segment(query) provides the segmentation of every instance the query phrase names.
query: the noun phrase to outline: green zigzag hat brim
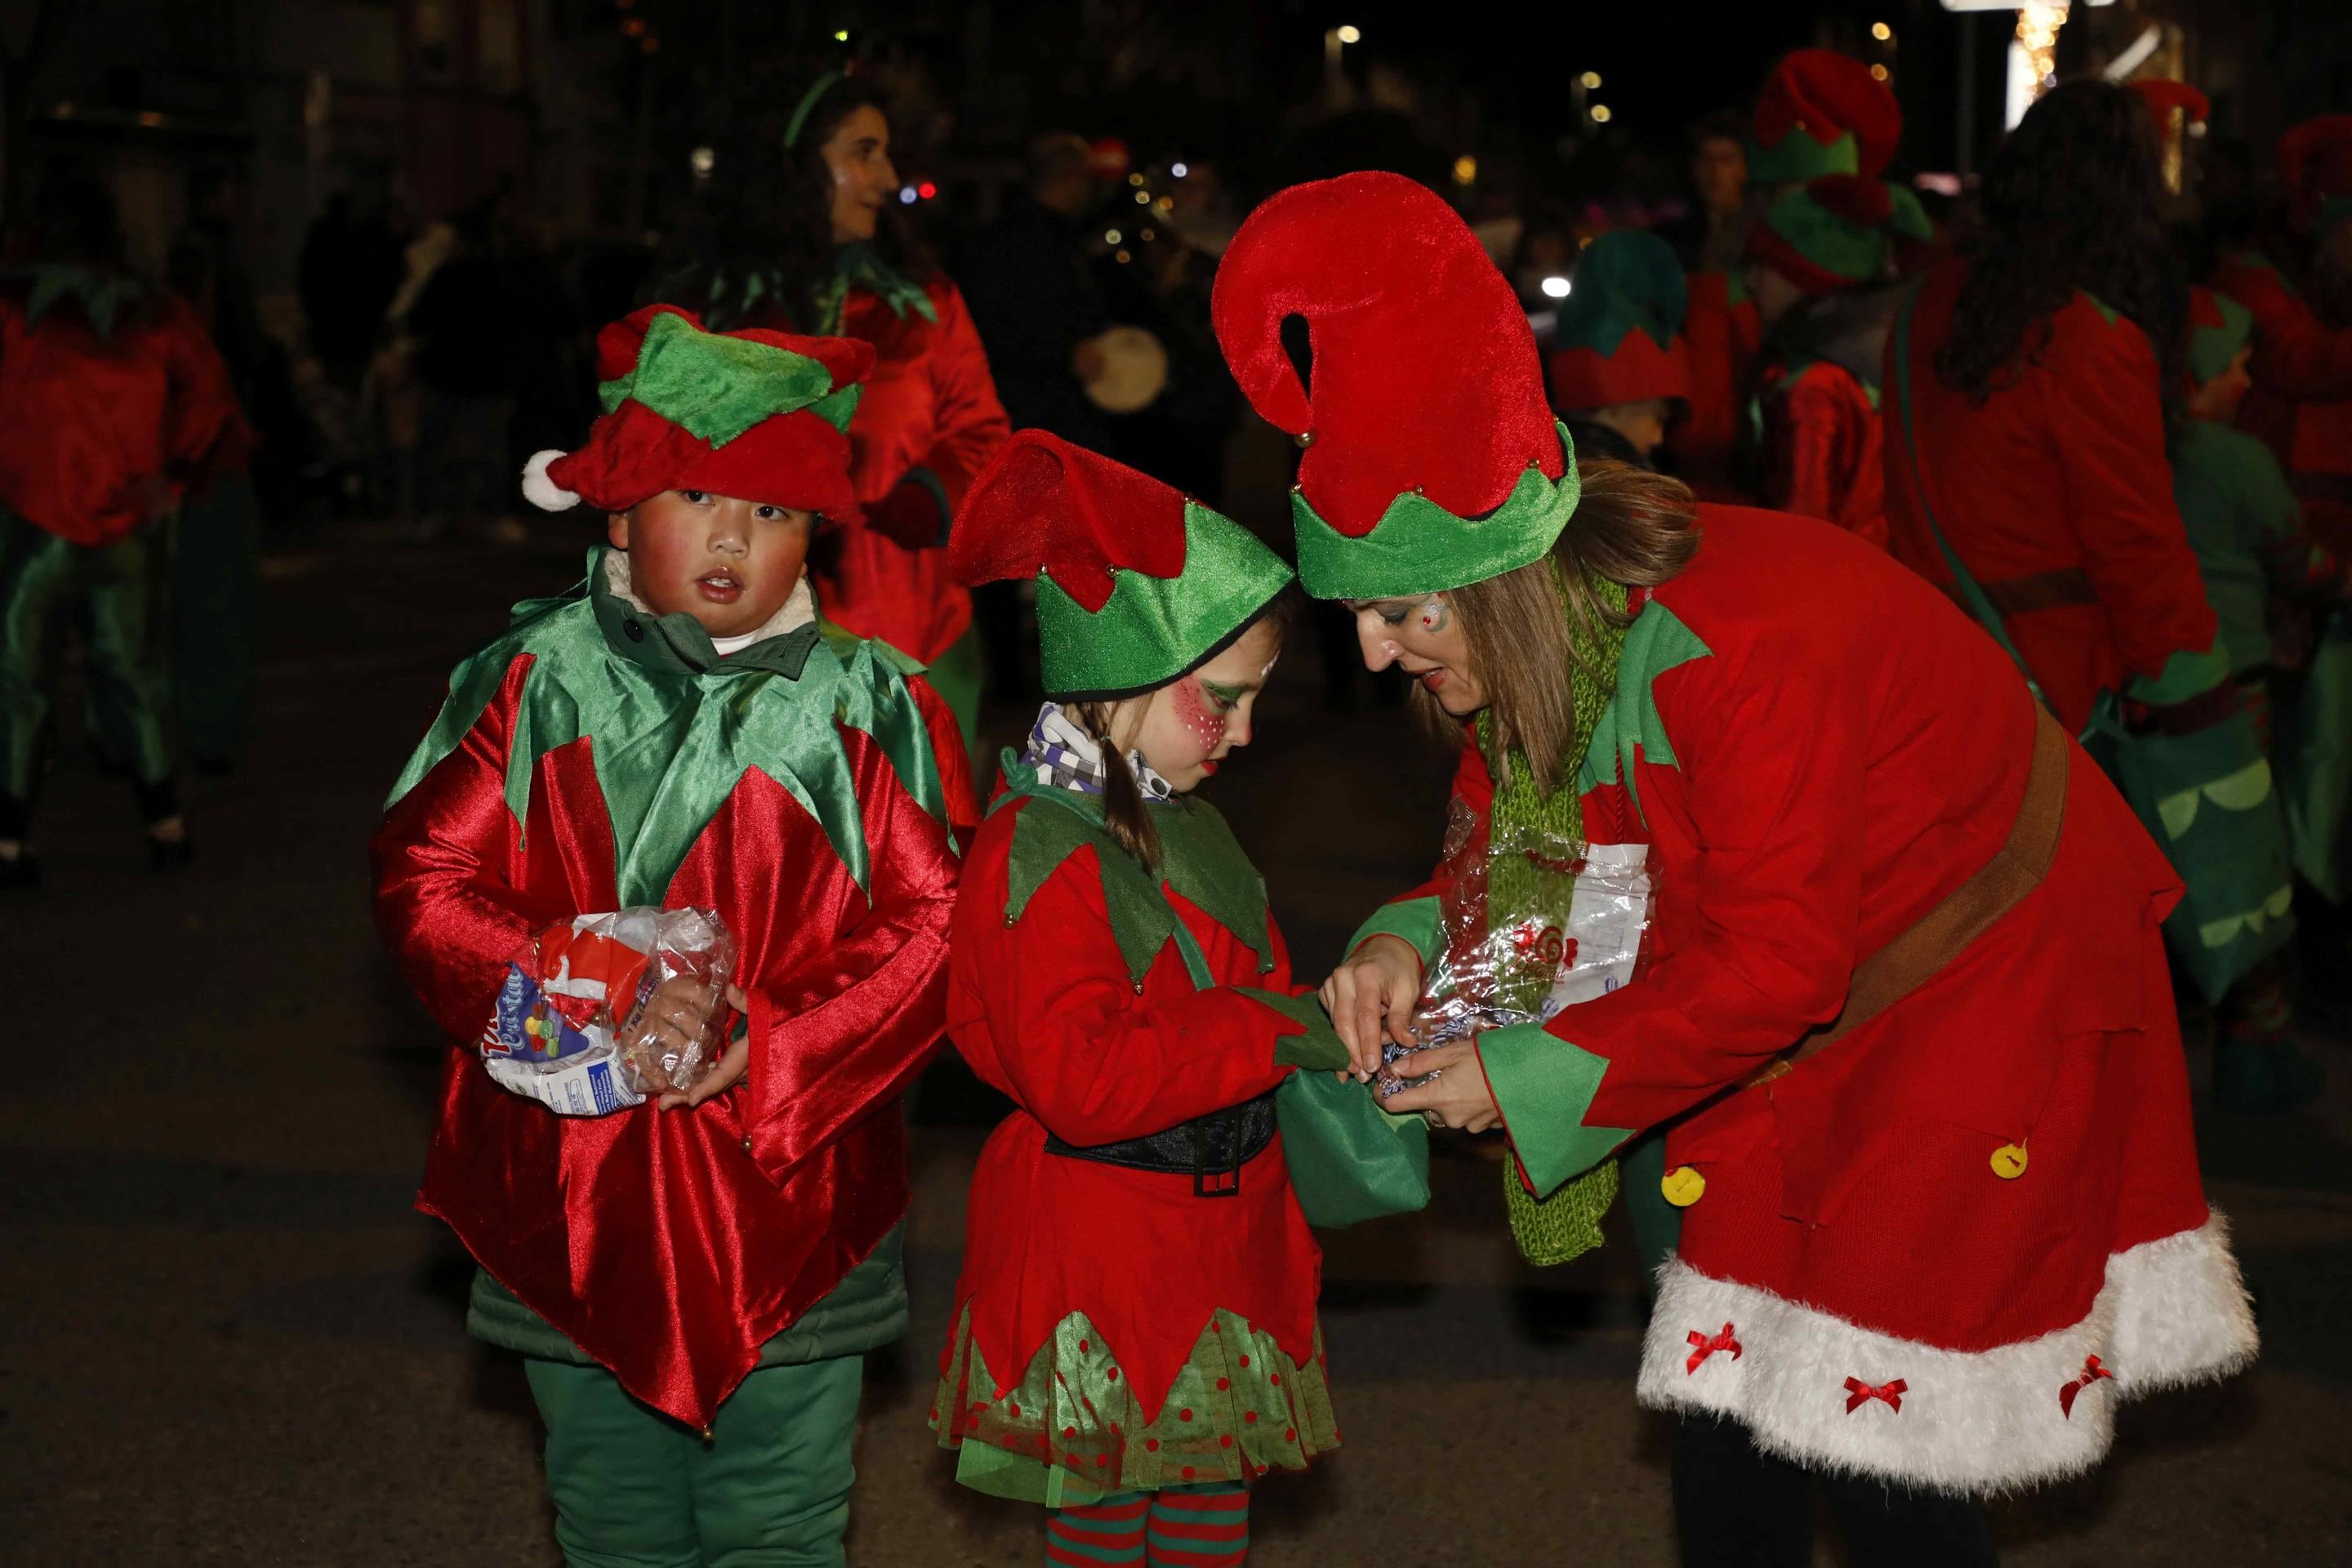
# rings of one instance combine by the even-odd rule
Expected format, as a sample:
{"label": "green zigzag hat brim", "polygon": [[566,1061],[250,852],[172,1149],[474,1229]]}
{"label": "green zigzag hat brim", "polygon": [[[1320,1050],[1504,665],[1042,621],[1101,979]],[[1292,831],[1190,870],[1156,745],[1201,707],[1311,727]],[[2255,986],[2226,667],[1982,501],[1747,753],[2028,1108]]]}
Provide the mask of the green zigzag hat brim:
{"label": "green zigzag hat brim", "polygon": [[1294,486],[1292,499],[1301,584],[1316,598],[1363,600],[1412,596],[1458,588],[1528,564],[1546,556],[1573,514],[1581,491],[1573,446],[1565,426],[1554,421],[1564,458],[1562,477],[1554,481],[1530,463],[1501,506],[1480,517],[1462,518],[1417,491],[1402,492],[1392,500],[1375,526],[1360,538],[1344,535],[1322,519],[1300,489]]}
{"label": "green zigzag hat brim", "polygon": [[1843,132],[1836,141],[1824,144],[1805,131],[1793,128],[1769,147],[1751,142],[1748,162],[1748,178],[1759,185],[1804,183],[1826,174],[1859,173],[1859,146],[1852,132]]}
{"label": "green zigzag hat brim", "polygon": [[1124,568],[1112,569],[1113,591],[1099,611],[1091,612],[1045,574],[1036,579],[1042,682],[1047,693],[1062,700],[1122,696],[1164,684],[1211,658],[1234,639],[1294,579],[1290,568],[1242,526],[1193,500],[1185,503],[1185,558],[1178,577],[1160,578]]}
{"label": "green zigzag hat brim", "polygon": [[651,321],[631,374],[599,384],[599,398],[607,415],[632,399],[714,447],[723,446],[768,418],[807,410],[845,433],[862,389],[855,384],[835,390],[830,370],[818,360],[772,344],[699,331],[680,316],[663,313]]}

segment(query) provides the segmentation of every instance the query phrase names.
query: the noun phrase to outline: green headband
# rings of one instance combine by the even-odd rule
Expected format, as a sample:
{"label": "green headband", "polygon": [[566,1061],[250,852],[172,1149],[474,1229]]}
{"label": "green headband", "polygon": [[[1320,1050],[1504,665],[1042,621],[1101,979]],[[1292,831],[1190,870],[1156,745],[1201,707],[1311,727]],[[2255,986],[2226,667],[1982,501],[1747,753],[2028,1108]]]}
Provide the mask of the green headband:
{"label": "green headband", "polygon": [[1349,538],[1325,521],[1297,486],[1291,495],[1301,584],[1318,599],[1375,599],[1414,596],[1464,586],[1530,563],[1548,553],[1575,510],[1581,489],[1572,444],[1565,425],[1554,422],[1564,457],[1563,474],[1555,481],[1531,462],[1500,506],[1482,517],[1462,518],[1415,489],[1397,495],[1368,534]]}
{"label": "green headband", "polygon": [[700,331],[680,314],[662,313],[652,320],[629,374],[599,384],[599,397],[607,415],[631,398],[718,448],[771,416],[809,410],[845,433],[863,387],[855,383],[835,389],[832,372],[818,360],[772,344]]}
{"label": "green headband", "polygon": [[782,146],[788,152],[793,149],[807,121],[819,100],[832,86],[847,79],[848,72],[842,70],[833,70],[824,73],[807,89],[789,120],[782,139]]}
{"label": "green headband", "polygon": [[1185,557],[1181,573],[1171,579],[1123,568],[1112,568],[1113,591],[1099,611],[1090,612],[1044,572],[1036,577],[1042,685],[1060,700],[1120,696],[1164,684],[1205,662],[1233,641],[1294,579],[1290,568],[1244,527],[1189,499],[1184,505]]}

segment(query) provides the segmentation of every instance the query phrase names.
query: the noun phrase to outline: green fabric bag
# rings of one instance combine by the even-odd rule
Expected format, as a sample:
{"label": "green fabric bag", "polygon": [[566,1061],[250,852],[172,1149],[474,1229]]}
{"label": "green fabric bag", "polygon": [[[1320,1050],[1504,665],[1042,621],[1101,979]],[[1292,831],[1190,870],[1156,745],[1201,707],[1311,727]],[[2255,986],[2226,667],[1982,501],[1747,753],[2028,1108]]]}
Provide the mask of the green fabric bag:
{"label": "green fabric bag", "polygon": [[1291,1184],[1308,1223],[1322,1228],[1339,1228],[1370,1219],[1421,1210],[1429,1201],[1427,1127],[1419,1116],[1386,1112],[1368,1086],[1322,1071],[1300,1069],[1284,1080],[1276,1095],[1276,1116]]}

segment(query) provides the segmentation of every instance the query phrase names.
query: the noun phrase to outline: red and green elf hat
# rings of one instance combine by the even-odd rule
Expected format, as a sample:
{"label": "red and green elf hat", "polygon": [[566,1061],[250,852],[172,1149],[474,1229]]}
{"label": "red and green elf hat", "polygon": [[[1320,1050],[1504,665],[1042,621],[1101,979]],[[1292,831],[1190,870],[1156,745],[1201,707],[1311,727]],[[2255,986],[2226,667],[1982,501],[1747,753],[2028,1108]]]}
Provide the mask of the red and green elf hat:
{"label": "red and green elf hat", "polygon": [[2291,197],[2294,222],[2306,232],[2317,236],[2352,216],[2352,113],[2325,114],[2299,124],[2280,139],[2279,154],[2282,174]]}
{"label": "red and green elf hat", "polygon": [[2199,286],[2190,289],[2189,338],[2186,363],[2192,387],[2202,385],[2227,371],[2237,352],[2252,339],[2253,321],[2251,310],[2235,300]]}
{"label": "red and green elf hat", "polygon": [[[1322,598],[1387,598],[1432,593],[1486,579],[1537,560],[1548,552],[1575,510],[1580,488],[1567,432],[1549,412],[1534,334],[1511,288],[1458,215],[1430,189],[1393,174],[1360,173],[1291,187],[1270,197],[1246,219],[1221,261],[1213,296],[1213,323],[1228,364],[1256,412],[1307,447],[1292,497],[1300,581]],[[1281,342],[1282,322],[1302,316],[1313,355],[1310,393]]]}
{"label": "red and green elf hat", "polygon": [[563,510],[585,501],[599,510],[623,511],[664,490],[688,489],[814,512],[837,523],[857,519],[846,430],[875,355],[870,344],[852,340],[800,336],[758,329],[712,334],[693,313],[656,303],[606,326],[597,337],[597,365],[604,415],[593,424],[588,441],[575,452],[541,451],[524,468],[524,496],[546,510]]}
{"label": "red and green elf hat", "polygon": [[1293,580],[1291,570],[1246,529],[1153,479],[1040,429],[1016,432],[969,489],[950,535],[950,568],[966,585],[1008,579],[1035,579],[1043,684],[1048,695],[1063,700],[1122,696],[1164,684],[1204,662],[1231,643]]}
{"label": "red and green elf hat", "polygon": [[1897,237],[1924,242],[1933,238],[1934,229],[1916,195],[1904,186],[1851,174],[1833,174],[1818,178],[1776,200],[1750,230],[1745,249],[1748,259],[1769,266],[1810,295],[1820,295],[1886,276]]}
{"label": "red and green elf hat", "polygon": [[1681,327],[1688,304],[1684,272],[1669,244],[1649,231],[1623,229],[1603,233],[1586,248],[1576,268],[1570,296],[1558,310],[1549,369],[1554,406],[1580,411],[1656,398],[1687,399],[1690,383]]}
{"label": "red and green elf hat", "polygon": [[1766,185],[1800,183],[1834,173],[1877,176],[1890,162],[1900,137],[1902,116],[1895,93],[1861,61],[1832,50],[1811,48],[1794,51],[1779,63],[1761,91],[1753,118],[1749,178]]}

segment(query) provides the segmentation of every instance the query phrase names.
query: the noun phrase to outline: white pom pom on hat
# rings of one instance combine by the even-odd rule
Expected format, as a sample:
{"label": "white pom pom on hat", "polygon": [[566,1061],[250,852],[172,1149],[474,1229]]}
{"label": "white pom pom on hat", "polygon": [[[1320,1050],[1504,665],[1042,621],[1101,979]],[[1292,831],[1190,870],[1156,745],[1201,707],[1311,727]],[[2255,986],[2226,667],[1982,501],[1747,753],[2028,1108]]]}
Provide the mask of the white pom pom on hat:
{"label": "white pom pom on hat", "polygon": [[568,510],[578,506],[583,499],[579,493],[563,489],[553,481],[549,471],[551,463],[570,455],[559,449],[544,449],[532,454],[522,471],[521,490],[526,499],[540,508],[551,512]]}

